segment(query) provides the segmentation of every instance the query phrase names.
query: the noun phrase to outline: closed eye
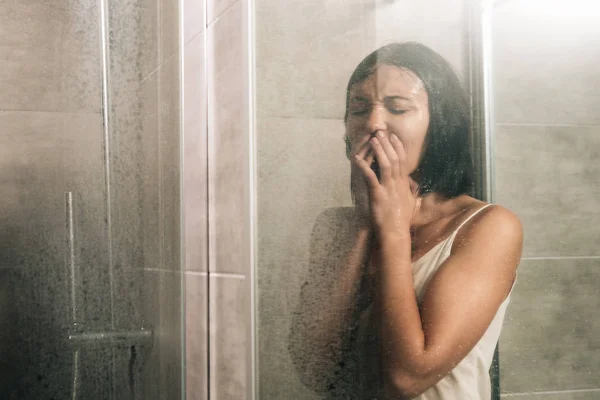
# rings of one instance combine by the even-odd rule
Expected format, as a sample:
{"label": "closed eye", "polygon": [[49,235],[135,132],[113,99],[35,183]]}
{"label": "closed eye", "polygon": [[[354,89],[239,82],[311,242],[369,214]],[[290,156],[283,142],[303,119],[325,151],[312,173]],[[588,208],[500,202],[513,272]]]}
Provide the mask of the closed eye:
{"label": "closed eye", "polygon": [[393,114],[398,115],[400,115],[405,113],[409,110],[403,109],[397,109],[388,107],[388,111]]}
{"label": "closed eye", "polygon": [[351,111],[351,114],[355,116],[362,116],[366,115],[369,111],[369,108],[364,108],[362,109],[356,109]]}

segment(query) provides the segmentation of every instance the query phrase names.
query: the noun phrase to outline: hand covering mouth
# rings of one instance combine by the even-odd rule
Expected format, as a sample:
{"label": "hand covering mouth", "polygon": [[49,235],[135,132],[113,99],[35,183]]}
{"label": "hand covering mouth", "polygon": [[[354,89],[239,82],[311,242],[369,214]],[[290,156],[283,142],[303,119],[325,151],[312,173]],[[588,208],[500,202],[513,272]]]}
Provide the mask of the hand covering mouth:
{"label": "hand covering mouth", "polygon": [[373,160],[370,167],[375,173],[378,179],[379,181],[380,179],[380,167],[378,161],[375,159],[373,159]]}

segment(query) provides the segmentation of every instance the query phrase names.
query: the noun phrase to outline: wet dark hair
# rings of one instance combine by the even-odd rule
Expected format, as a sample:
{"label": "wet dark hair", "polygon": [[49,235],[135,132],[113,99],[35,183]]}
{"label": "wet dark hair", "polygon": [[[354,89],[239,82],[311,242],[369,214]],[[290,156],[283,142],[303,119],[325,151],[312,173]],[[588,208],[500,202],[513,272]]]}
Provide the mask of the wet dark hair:
{"label": "wet dark hair", "polygon": [[[448,62],[440,55],[424,45],[413,42],[393,43],[382,47],[367,56],[354,71],[348,83],[346,95],[346,110],[344,121],[348,119],[350,92],[354,85],[365,80],[374,73],[379,65],[388,65],[410,70],[420,78],[428,94],[429,110],[429,124],[421,160],[412,177],[419,185],[421,196],[433,192],[439,193],[448,198],[453,198],[470,192],[473,187],[473,168],[470,139],[471,127],[469,104],[466,93],[462,86],[458,77]],[[350,158],[350,143],[346,135],[347,154]]]}

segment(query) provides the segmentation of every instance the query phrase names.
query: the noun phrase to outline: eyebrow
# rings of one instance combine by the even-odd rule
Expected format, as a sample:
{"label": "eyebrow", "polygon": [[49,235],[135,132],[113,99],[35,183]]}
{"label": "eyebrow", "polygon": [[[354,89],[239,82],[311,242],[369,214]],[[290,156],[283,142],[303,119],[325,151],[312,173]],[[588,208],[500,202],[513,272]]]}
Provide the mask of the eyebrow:
{"label": "eyebrow", "polygon": [[396,100],[396,99],[412,101],[413,99],[408,97],[397,95],[395,96],[388,96],[384,98],[387,99]]}
{"label": "eyebrow", "polygon": [[[408,97],[397,95],[393,96],[386,96],[384,100],[400,100],[413,101],[413,99]],[[366,97],[362,96],[353,96],[352,101],[370,102],[370,99]]]}

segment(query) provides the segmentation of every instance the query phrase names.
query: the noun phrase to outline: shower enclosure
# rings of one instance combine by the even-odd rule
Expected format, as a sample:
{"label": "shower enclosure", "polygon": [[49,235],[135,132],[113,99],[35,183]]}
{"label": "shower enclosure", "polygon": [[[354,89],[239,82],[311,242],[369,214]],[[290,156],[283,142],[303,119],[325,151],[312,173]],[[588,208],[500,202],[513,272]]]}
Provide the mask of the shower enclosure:
{"label": "shower enclosure", "polygon": [[181,242],[179,1],[108,0],[88,1],[4,0],[0,2],[0,50],[2,66],[0,70],[0,186],[2,195],[0,221],[0,397],[4,399],[180,399],[182,388]]}
{"label": "shower enclosure", "polygon": [[585,0],[152,0],[0,0],[0,398],[10,400],[91,399],[128,400],[319,399],[297,377],[287,349],[288,330],[308,262],[310,233],[316,216],[326,208],[351,206],[348,165],[343,144],[345,84],[356,64],[373,49],[393,41],[420,41],[442,54],[454,67],[471,96],[478,197],[504,205],[518,214],[525,228],[524,253],[493,368],[494,399],[596,399],[600,391],[597,376],[600,354],[598,276],[599,203],[598,170],[599,126],[597,89],[600,8]]}
{"label": "shower enclosure", "polygon": [[288,352],[288,336],[301,285],[306,281],[311,230],[318,215],[325,209],[351,206],[348,163],[343,142],[345,85],[358,61],[380,46],[395,41],[418,41],[433,48],[450,61],[470,95],[475,128],[472,140],[477,178],[476,197],[507,207],[518,215],[525,229],[523,256],[491,373],[493,385],[492,399],[599,399],[600,331],[598,284],[599,198],[599,106],[600,6],[588,0],[403,0],[379,1],[255,0],[256,40],[256,233],[256,374],[255,399],[322,399],[302,383]]}

